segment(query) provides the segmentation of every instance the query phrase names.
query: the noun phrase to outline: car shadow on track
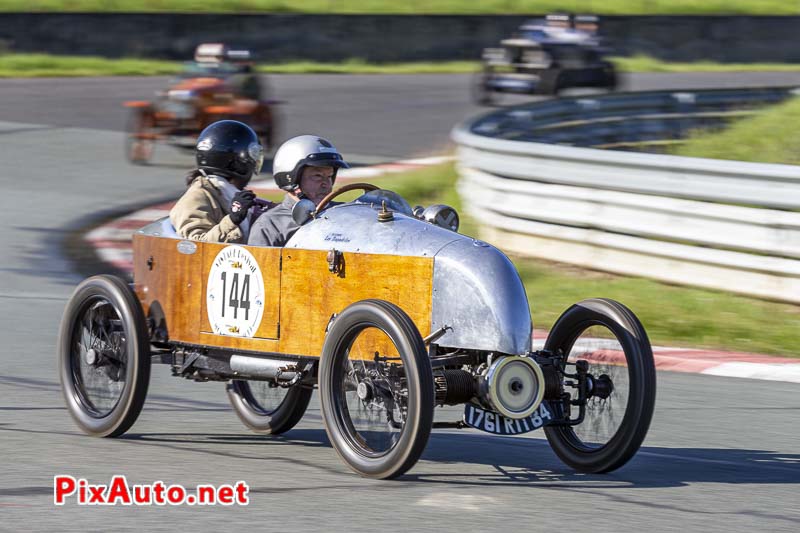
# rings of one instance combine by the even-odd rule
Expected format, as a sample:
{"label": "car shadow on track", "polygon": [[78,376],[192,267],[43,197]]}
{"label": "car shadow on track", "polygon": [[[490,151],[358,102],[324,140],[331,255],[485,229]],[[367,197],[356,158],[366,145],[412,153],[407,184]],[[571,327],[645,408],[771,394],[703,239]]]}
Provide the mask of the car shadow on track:
{"label": "car shadow on track", "polygon": [[[492,437],[466,431],[457,433],[433,433],[419,463],[400,479],[415,482],[475,486],[568,486],[579,483],[582,488],[649,488],[681,486],[696,483],[755,484],[795,484],[800,477],[800,454],[789,454],[753,449],[673,448],[646,446],[624,467],[610,474],[584,474],[576,472],[561,462],[551,450],[546,440],[531,438]],[[122,439],[163,446],[179,445],[185,449],[199,444],[206,452],[213,454],[216,447],[222,456],[255,458],[269,458],[271,447],[323,448],[331,446],[324,429],[295,429],[283,435],[276,436],[194,433],[129,434]],[[250,457],[248,452],[254,451],[253,446],[263,447],[256,456]],[[315,465],[314,460],[302,462],[310,467]],[[303,457],[299,449],[295,457]]]}
{"label": "car shadow on track", "polygon": [[800,478],[800,454],[789,454],[753,449],[671,448],[644,446],[627,465],[609,474],[584,474],[576,472],[561,462],[555,455],[545,439],[502,437],[491,437],[480,435],[434,434],[422,458],[435,463],[457,463],[492,466],[493,472],[477,472],[467,467],[467,472],[429,475],[411,471],[407,479],[474,485],[542,484],[559,485],[572,481],[596,487],[647,488],[680,486],[693,483],[760,484],[774,484],[797,483]]}

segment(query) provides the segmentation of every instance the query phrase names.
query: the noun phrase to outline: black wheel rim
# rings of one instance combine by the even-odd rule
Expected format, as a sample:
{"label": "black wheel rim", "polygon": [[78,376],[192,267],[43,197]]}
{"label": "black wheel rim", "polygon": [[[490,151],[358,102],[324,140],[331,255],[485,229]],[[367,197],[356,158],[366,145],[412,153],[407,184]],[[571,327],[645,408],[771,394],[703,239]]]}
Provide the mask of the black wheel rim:
{"label": "black wheel rim", "polygon": [[[405,368],[396,355],[387,360],[365,360],[350,354],[359,334],[370,327],[387,333],[377,326],[359,326],[343,337],[341,355],[333,373],[334,407],[342,432],[352,447],[364,456],[372,458],[382,457],[392,452],[402,437],[407,417],[408,401],[408,392]],[[387,356],[375,353],[378,358]]]}
{"label": "black wheel rim", "polygon": [[119,310],[108,300],[100,296],[94,296],[83,303],[77,315],[78,319],[73,328],[70,347],[70,367],[74,391],[74,395],[86,413],[95,418],[102,418],[109,415],[116,407],[123,395],[128,379],[128,336]]}
{"label": "black wheel rim", "polygon": [[[583,422],[567,430],[572,445],[582,451],[594,451],[604,448],[620,431],[624,417],[627,412],[631,395],[631,377],[626,353],[616,334],[605,325],[597,323],[590,323],[579,329],[574,336],[574,342],[561,348],[567,357],[566,372],[575,373],[575,362],[579,360],[588,360],[588,372],[596,380],[607,375],[614,388],[607,397],[594,396],[588,399]],[[575,397],[576,391],[567,387],[567,391]],[[578,413],[573,409],[573,418]]]}
{"label": "black wheel rim", "polygon": [[264,416],[272,416],[277,412],[289,392],[289,388],[283,388],[272,382],[260,381],[236,381],[235,386],[246,405],[253,411],[258,414]]}

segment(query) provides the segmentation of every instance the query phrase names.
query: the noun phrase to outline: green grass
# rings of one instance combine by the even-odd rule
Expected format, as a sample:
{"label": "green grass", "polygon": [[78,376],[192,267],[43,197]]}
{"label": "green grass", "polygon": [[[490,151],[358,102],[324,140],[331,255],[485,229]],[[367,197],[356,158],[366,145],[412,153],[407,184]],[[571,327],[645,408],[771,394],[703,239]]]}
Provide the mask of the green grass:
{"label": "green grass", "polygon": [[669,148],[668,152],[675,155],[767,163],[800,164],[800,98],[795,97],[783,103],[762,110],[752,117],[740,119],[721,131],[708,131],[698,130],[689,135],[684,143]]}
{"label": "green grass", "polygon": [[[183,62],[129,58],[121,59],[81,56],[62,56],[42,54],[0,53],[0,77],[52,77],[169,75],[179,73],[183,67]],[[309,74],[313,73],[350,74],[417,74],[440,73],[472,73],[478,71],[479,61],[416,62],[380,64],[368,63],[359,59],[351,59],[337,63],[325,63],[309,61],[292,61],[276,64],[260,64],[257,68],[258,72],[276,74]],[[764,63],[748,64],[723,64],[707,62],[689,63],[668,63],[646,56],[636,56],[629,58],[613,57],[612,60],[620,70],[628,72],[697,72],[778,71],[800,71],[800,65]]]}
{"label": "green grass", "polygon": [[70,77],[93,76],[123,76],[164,75],[173,74],[180,71],[182,65],[178,62],[138,59],[121,59],[115,60],[97,57],[73,56],[56,56],[44,54],[0,54],[0,77]]}
{"label": "green grass", "polygon": [[381,64],[369,63],[359,59],[351,59],[340,63],[325,63],[310,61],[299,61],[276,64],[262,64],[257,67],[257,72],[283,74],[329,73],[334,74],[424,74],[439,73],[443,74],[462,73],[472,73],[478,71],[480,61],[413,62]]}
{"label": "green grass", "polygon": [[[592,297],[609,297],[627,304],[641,319],[654,345],[701,347],[799,357],[797,347],[800,343],[800,306],[770,302],[722,292],[669,285],[651,280],[594,272],[566,265],[539,260],[512,257],[520,273],[528,295],[535,327],[549,329],[564,310],[577,301]],[[464,213],[455,189],[456,173],[452,164],[448,164],[371,180],[375,184],[402,194],[412,206],[445,203],[458,209],[462,217],[461,234],[478,236],[478,225]]]}
{"label": "green grass", "polygon": [[469,14],[541,14],[557,10],[606,14],[741,14],[784,15],[800,13],[800,5],[796,2],[781,0],[539,0],[484,0],[471,2],[462,0],[407,0],[403,2],[391,2],[387,0],[27,0],[4,0],[0,6],[0,11],[132,12],[187,12],[191,13],[214,12],[334,13]]}
{"label": "green grass", "polygon": [[[171,61],[127,58],[117,59],[83,56],[61,56],[42,54],[0,53],[0,77],[60,77],[173,75],[183,70],[183,62]],[[338,63],[324,63],[308,61],[296,61],[277,64],[263,64],[256,67],[259,72],[277,74],[342,73],[357,74],[414,74],[437,73],[466,73],[475,72],[480,64],[476,61],[424,62],[381,64],[371,64],[357,58]]]}
{"label": "green grass", "polygon": [[714,72],[731,72],[760,71],[793,72],[800,71],[800,64],[780,63],[717,63],[708,61],[688,62],[666,62],[644,55],[637,55],[630,57],[612,57],[611,60],[620,71],[628,72],[651,73]]}
{"label": "green grass", "polygon": [[633,310],[645,326],[652,343],[657,345],[716,348],[733,351],[760,353],[799,357],[797,346],[800,341],[800,306],[769,302],[722,292],[668,285],[651,280],[595,273],[540,261],[515,259],[525,285],[536,327],[549,329],[563,310],[576,301],[591,297],[608,297],[622,302]]}

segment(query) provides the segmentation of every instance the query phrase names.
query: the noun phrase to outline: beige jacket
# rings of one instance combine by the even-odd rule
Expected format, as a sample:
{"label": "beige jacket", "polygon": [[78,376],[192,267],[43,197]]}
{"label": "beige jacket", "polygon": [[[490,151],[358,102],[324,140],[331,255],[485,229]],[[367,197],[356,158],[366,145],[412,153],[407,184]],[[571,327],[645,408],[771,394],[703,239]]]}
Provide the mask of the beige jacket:
{"label": "beige jacket", "polygon": [[244,243],[244,235],[241,229],[231,219],[229,215],[229,207],[224,200],[221,192],[205,176],[199,176],[192,183],[170,212],[170,219],[178,234],[183,238],[199,241],[234,243]]}

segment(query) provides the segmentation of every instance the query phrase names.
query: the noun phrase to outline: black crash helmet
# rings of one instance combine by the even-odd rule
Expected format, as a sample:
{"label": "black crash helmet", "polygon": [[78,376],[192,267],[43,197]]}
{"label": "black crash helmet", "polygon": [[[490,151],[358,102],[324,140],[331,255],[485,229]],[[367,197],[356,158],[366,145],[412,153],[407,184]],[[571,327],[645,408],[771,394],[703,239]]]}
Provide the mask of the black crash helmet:
{"label": "black crash helmet", "polygon": [[204,129],[198,138],[196,146],[196,160],[198,168],[209,174],[218,175],[229,179],[234,178],[241,178],[247,181],[260,172],[264,159],[263,149],[255,132],[244,123],[232,120],[223,120],[211,124]]}

